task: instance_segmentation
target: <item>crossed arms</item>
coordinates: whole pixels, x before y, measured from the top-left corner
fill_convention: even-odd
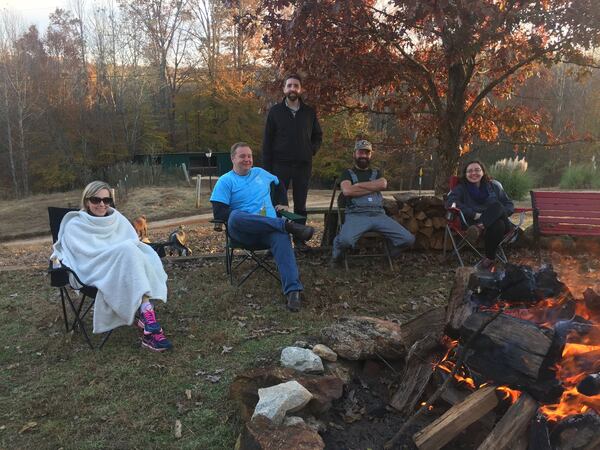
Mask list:
[[[360,182],[353,185],[351,181],[347,180],[342,181],[340,185],[342,192],[345,197],[357,197],[365,195],[371,193],[375,192],[379,192],[387,189],[387,180],[382,177],[372,181]]]

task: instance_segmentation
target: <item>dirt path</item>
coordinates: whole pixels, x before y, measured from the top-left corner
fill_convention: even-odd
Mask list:
[[[189,225],[206,223],[213,218],[211,213],[200,214],[149,222],[149,227],[154,231],[174,228],[180,225]],[[50,236],[39,236],[41,237],[27,238],[0,242],[0,246],[11,248],[21,248],[33,246],[48,245],[52,244]],[[307,207],[324,207],[329,206],[330,202],[331,192],[326,190],[314,190],[309,193],[307,201]],[[385,196],[390,196],[400,191],[388,191]],[[433,195],[432,191],[424,191],[423,195]],[[290,202],[291,207],[293,207],[293,202]]]

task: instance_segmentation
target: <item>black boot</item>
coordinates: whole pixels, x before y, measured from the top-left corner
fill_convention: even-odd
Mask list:
[[[287,309],[291,311],[292,312],[297,312],[301,309],[301,304],[300,291],[291,291],[286,295],[287,299]]]
[[[285,230],[292,235],[294,239],[300,241],[305,242],[311,239],[314,233],[314,228],[309,226],[304,225],[288,220],[285,224]]]

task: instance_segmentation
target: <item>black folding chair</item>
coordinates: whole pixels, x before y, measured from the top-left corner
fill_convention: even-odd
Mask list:
[[[94,286],[89,286],[84,284],[73,270],[60,262],[56,262],[50,261],[48,271],[50,275],[51,286],[58,288],[60,293],[64,323],[67,333],[76,330],[80,330],[91,349],[95,348],[88,333],[84,319],[93,308],[95,301],[97,290]],[[49,221],[54,244],[57,240],[61,222],[65,215],[71,211],[77,211],[77,209],[69,208],[48,207]],[[97,349],[101,350],[113,331],[104,332],[100,343]],[[81,287],[72,287],[70,277],[71,275]],[[79,295],[72,297],[69,293],[69,288],[75,291],[79,291]],[[68,304],[69,312],[67,309]]]
[[[210,222],[214,224],[214,231],[225,232],[225,258],[226,272],[229,277],[230,284],[239,287],[258,270],[262,269],[278,281],[281,281],[277,273],[277,269],[271,261],[271,255],[268,246],[247,246],[237,241],[230,236],[227,225],[224,221],[214,219]],[[253,267],[238,281],[235,280],[234,271],[247,262],[254,262]],[[234,262],[237,257],[238,260]]]

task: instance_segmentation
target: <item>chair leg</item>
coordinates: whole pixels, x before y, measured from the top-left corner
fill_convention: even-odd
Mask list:
[[[458,248],[454,237],[451,232],[452,231],[447,230],[449,236],[453,247],[453,250],[457,257],[459,261],[461,267],[464,267],[464,264]]]
[[[391,256],[391,252],[389,247],[389,243],[386,238],[383,242],[384,249],[384,253],[388,261],[389,267],[390,267],[390,271],[393,271],[394,269],[393,262]]]
[[[63,314],[64,322],[67,334],[70,330],[69,329],[69,323],[66,310],[65,299],[65,295],[69,296],[68,295],[65,291],[65,287],[61,287],[60,290],[61,302]]]

